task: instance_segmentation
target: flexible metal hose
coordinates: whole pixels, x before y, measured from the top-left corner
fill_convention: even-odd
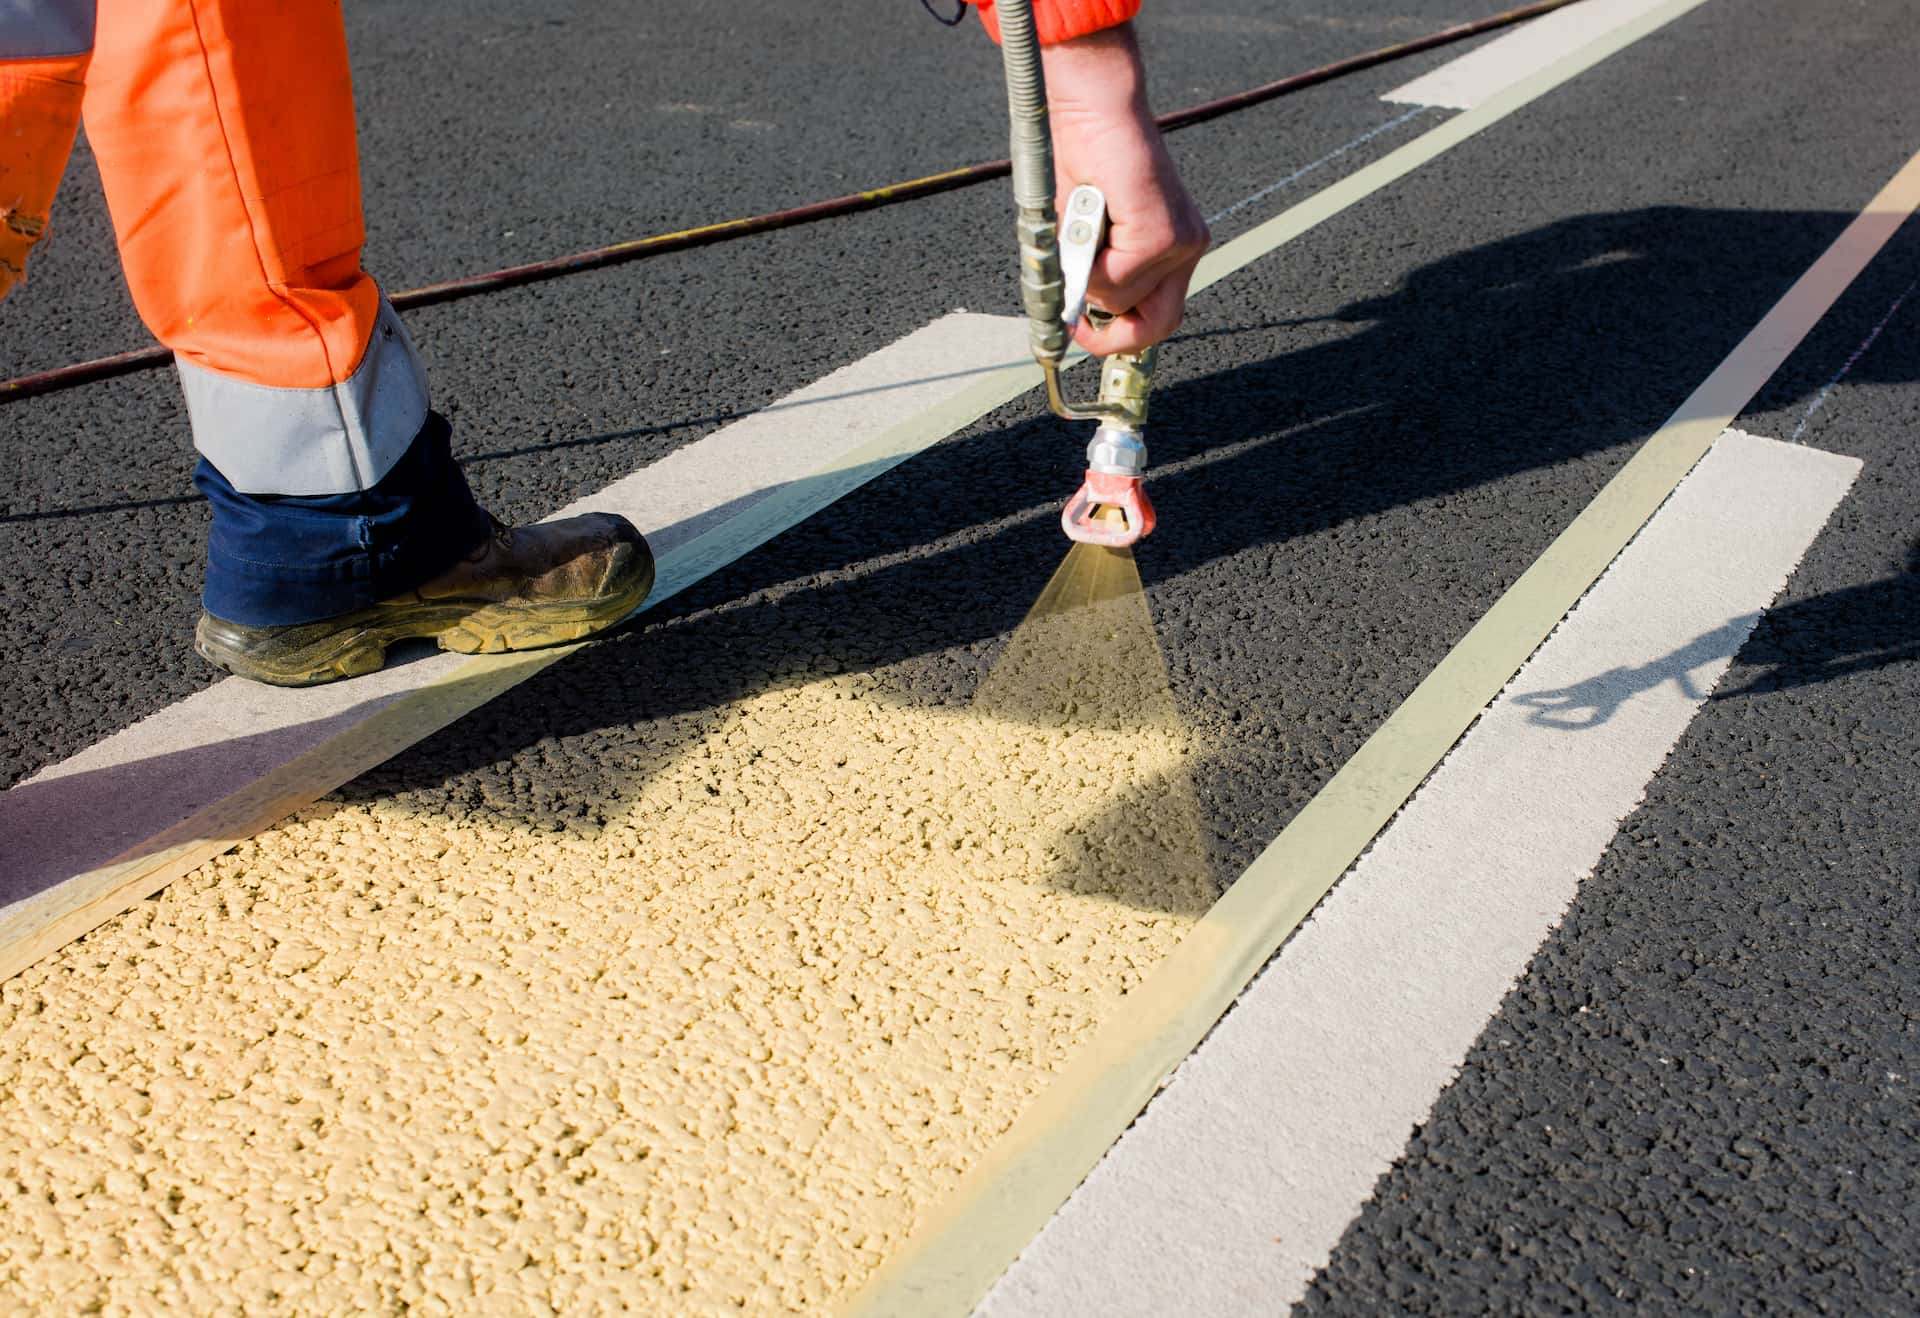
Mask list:
[[[1039,361],[1059,363],[1066,353],[1067,333],[1063,320],[1064,292],[1058,249],[1054,194],[1054,172],[1045,82],[1031,0],[999,0],[997,7],[1009,113],[1011,170],[1021,268],[1020,281],[1022,304],[1028,319],[1031,350]]]

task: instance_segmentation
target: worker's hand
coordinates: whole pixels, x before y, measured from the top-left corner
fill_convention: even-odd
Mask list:
[[[1043,53],[1059,198],[1062,204],[1075,185],[1088,182],[1104,190],[1111,224],[1107,244],[1093,267],[1089,304],[1124,314],[1097,332],[1083,318],[1074,337],[1095,355],[1137,351],[1168,337],[1181,323],[1188,283],[1210,239],[1206,223],[1183,184],[1147,107],[1142,63],[1130,24],[1046,47]]]

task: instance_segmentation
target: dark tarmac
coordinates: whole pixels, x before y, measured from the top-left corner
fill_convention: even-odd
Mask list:
[[[1231,882],[1920,146],[1914,8],[1713,1],[1197,299],[1161,367],[1152,436],[1160,530],[1137,554],[1182,712],[1209,755],[1196,774],[1216,878]],[[1863,459],[1865,471],[1572,907],[1317,1281],[1304,1307],[1336,1313],[1584,1310],[1898,1312],[1920,1310],[1920,830],[1920,338],[1920,293],[1906,300],[1806,425],[1803,442]],[[974,29],[944,30],[909,0],[842,13],[750,0],[729,7],[358,3],[350,8],[373,271],[393,289],[837,194],[1004,153],[995,53]],[[353,785],[345,794],[444,793],[541,820],[595,809],[596,773],[664,721],[830,665],[878,672],[903,701],[964,703],[1065,552],[1051,511],[1077,482],[1082,444],[1027,397],[938,446]],[[536,518],[953,309],[1017,311],[1004,185],[409,314],[477,494],[503,518]],[[0,769],[7,786],[216,679],[190,650],[205,522],[172,373],[155,372],[0,408],[14,478],[0,505],[0,549],[14,566],[0,648],[8,672]],[[1442,5],[1150,4],[1141,29],[1163,111],[1478,15]],[[99,190],[83,147],[63,189],[44,254],[3,308],[8,376],[147,343],[118,276]],[[1204,210],[1213,214],[1404,112],[1377,95],[1461,53],[1456,47],[1179,133],[1172,143]],[[1906,225],[1736,424],[1782,440],[1920,273],[1920,229]],[[1227,239],[1439,121],[1432,110],[1215,226]],[[575,766],[558,789],[532,765]]]

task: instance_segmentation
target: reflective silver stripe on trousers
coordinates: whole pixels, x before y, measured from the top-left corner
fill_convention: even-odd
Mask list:
[[[429,397],[424,368],[400,318],[383,298],[371,341],[359,367],[341,384],[317,388],[278,388],[241,381],[175,358],[192,424],[195,447],[237,490],[252,494],[318,495],[345,493],[372,487],[406,451],[426,421]]]
[[[92,49],[95,26],[95,0],[0,0],[0,59],[28,59],[84,54]]]

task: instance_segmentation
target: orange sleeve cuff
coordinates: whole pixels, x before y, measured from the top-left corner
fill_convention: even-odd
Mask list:
[[[1041,45],[1051,45],[1125,23],[1135,18],[1143,0],[1034,0],[1035,19]],[[988,35],[997,42],[1001,39],[993,0],[971,0],[976,6]]]

